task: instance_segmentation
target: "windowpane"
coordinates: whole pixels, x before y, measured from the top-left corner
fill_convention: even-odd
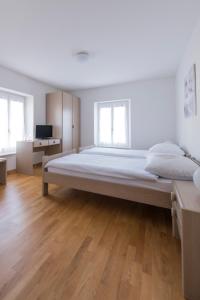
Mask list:
[[[10,147],[15,149],[16,145],[16,141],[19,141],[23,139],[24,135],[24,103],[22,102],[16,101],[12,101],[11,99],[10,104],[10,116],[9,120],[10,138]]]
[[[99,142],[102,144],[111,144],[112,142],[112,126],[111,111],[111,107],[101,107],[99,113]]]
[[[127,122],[126,118],[127,116],[126,111],[126,107],[124,106],[118,106],[113,108],[113,143],[117,145],[118,144],[125,145],[127,144],[126,127],[126,122]]]
[[[129,114],[129,100],[115,100],[117,101],[99,102],[95,103],[95,143],[100,146],[115,147],[127,147],[130,145],[129,136],[130,125]]]
[[[8,101],[9,100],[0,98],[0,151],[2,152],[7,150],[8,146]]]

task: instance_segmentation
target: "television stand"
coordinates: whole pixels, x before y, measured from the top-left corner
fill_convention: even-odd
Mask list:
[[[17,172],[29,175],[34,175],[33,162],[33,153],[36,152],[40,152],[44,151],[46,155],[50,155],[57,154],[62,152],[61,139],[56,139],[53,138],[49,139],[36,139],[32,141],[20,141],[16,143],[16,170]]]

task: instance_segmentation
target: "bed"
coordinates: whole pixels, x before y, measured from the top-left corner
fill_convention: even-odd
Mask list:
[[[128,149],[111,148],[101,147],[97,147],[93,145],[91,146],[81,147],[79,150],[81,154],[82,154],[103,155],[108,156],[129,157],[127,158],[146,158],[148,154],[149,151],[147,150]]]
[[[167,208],[171,208],[171,201],[172,181],[158,178],[158,177],[149,173],[144,170],[145,158],[135,158],[108,156],[93,154],[76,154],[73,152],[69,152],[51,156],[47,156],[43,158],[43,194],[44,196],[48,194],[48,184],[55,184],[66,187],[100,194],[114,197],[136,202]]]

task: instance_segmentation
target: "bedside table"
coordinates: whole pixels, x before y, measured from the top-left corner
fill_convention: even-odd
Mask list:
[[[0,184],[4,184],[5,186],[7,179],[7,163],[6,159],[2,158],[0,158]]]
[[[172,194],[172,221],[173,235],[180,238],[181,242],[182,262],[182,282],[184,295],[186,299],[191,300],[200,300],[200,193],[191,181],[174,181],[174,191]]]

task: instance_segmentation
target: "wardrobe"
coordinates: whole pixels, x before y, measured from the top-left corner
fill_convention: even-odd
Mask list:
[[[64,152],[68,150],[76,149],[78,151],[80,144],[80,99],[67,92],[61,91],[50,93],[46,95],[46,123],[53,126],[53,138],[58,138],[62,140],[62,151]]]

